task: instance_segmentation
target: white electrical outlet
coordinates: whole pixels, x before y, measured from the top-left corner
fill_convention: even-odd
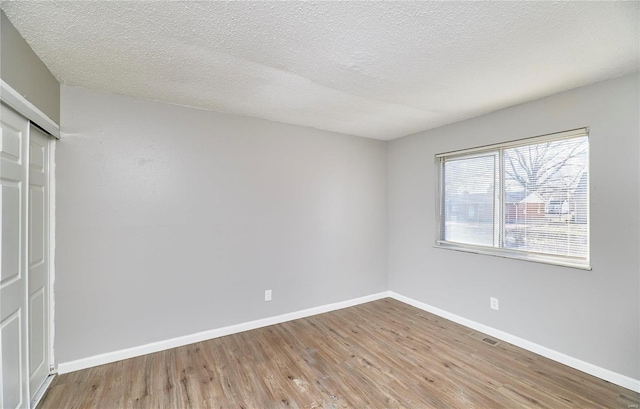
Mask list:
[[[490,308],[494,310],[499,310],[499,301],[497,298],[491,297],[490,298]]]
[[[272,297],[272,290],[265,290],[265,301],[271,301]]]

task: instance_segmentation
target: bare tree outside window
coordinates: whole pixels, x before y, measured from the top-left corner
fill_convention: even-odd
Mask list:
[[[586,168],[586,155],[588,146],[586,137],[566,140],[556,141],[504,150],[505,173],[511,185],[518,185],[521,189],[546,195],[553,194],[554,190],[563,189],[568,186],[575,185]]]
[[[505,196],[505,219],[504,244],[505,248],[519,249],[528,251],[576,256],[584,256],[587,252],[587,236],[586,215],[588,203],[586,194],[588,173],[587,164],[588,143],[587,138],[583,137],[523,146],[504,150]]]

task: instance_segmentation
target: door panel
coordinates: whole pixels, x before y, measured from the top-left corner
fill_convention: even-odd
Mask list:
[[[29,134],[29,218],[28,222],[29,228],[28,249],[29,257],[28,280],[29,308],[29,359],[30,399],[34,396],[49,374],[48,339],[48,308],[49,302],[48,279],[49,275],[48,238],[49,233],[48,212],[48,194],[49,188],[48,161],[49,137],[39,129],[32,125]]]
[[[29,404],[29,378],[27,350],[27,279],[26,275],[27,269],[27,213],[26,209],[27,199],[27,150],[29,123],[24,117],[2,104],[0,108],[0,176],[2,217],[0,233],[2,251],[0,289],[0,357],[1,375],[0,405],[4,408],[26,408]]]
[[[1,286],[8,286],[13,282],[21,278],[20,259],[21,259],[20,248],[21,224],[17,223],[2,223],[2,269],[0,283]],[[17,182],[3,177],[1,182],[2,206],[2,220],[8,220],[13,218],[17,221],[21,216],[21,182]]]
[[[42,289],[29,296],[29,335],[30,339],[46,339],[46,312],[45,291]],[[29,358],[30,374],[37,374],[42,367],[47,367],[46,356],[46,345],[42,342],[29,342]],[[31,385],[30,386],[31,395],[33,395],[40,385]],[[45,377],[48,376],[48,369]],[[35,391],[33,387],[35,386]]]
[[[17,408],[26,407],[25,402],[25,385],[23,379],[26,372],[23,359],[23,327],[21,317],[24,315],[22,309],[18,309],[15,313],[7,317],[0,325],[2,336],[2,344],[3,348],[2,353],[3,357],[2,361],[3,395],[2,403],[4,408]]]
[[[45,242],[44,231],[45,216],[44,211],[45,192],[43,187],[34,185],[32,180],[30,184],[29,195],[29,262],[30,270],[45,262],[45,251],[44,246]]]

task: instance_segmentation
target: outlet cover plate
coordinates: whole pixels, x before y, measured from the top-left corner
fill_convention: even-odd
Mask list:
[[[497,298],[491,297],[490,298],[490,308],[494,310],[499,310],[499,301]]]

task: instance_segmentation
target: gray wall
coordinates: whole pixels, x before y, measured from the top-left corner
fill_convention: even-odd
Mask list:
[[[58,363],[198,332],[363,296],[387,290],[387,142],[336,134],[302,127],[199,110],[62,86],[62,140],[56,144],[56,265],[55,350]],[[273,289],[273,301],[264,303],[264,289]]]
[[[640,183],[639,76],[635,74],[581,88],[465,121],[392,141],[389,145],[389,264],[390,290],[447,311],[492,327],[621,374],[640,380],[640,307],[639,294],[640,284],[639,191]],[[593,271],[587,271],[433,248],[435,235],[434,154],[576,128],[590,125],[591,205],[591,251]],[[489,310],[489,296],[500,298],[500,311]]]
[[[54,121],[59,124],[60,120],[60,85],[54,76],[37,56],[8,19],[4,12],[0,12],[0,76],[3,80]]]

